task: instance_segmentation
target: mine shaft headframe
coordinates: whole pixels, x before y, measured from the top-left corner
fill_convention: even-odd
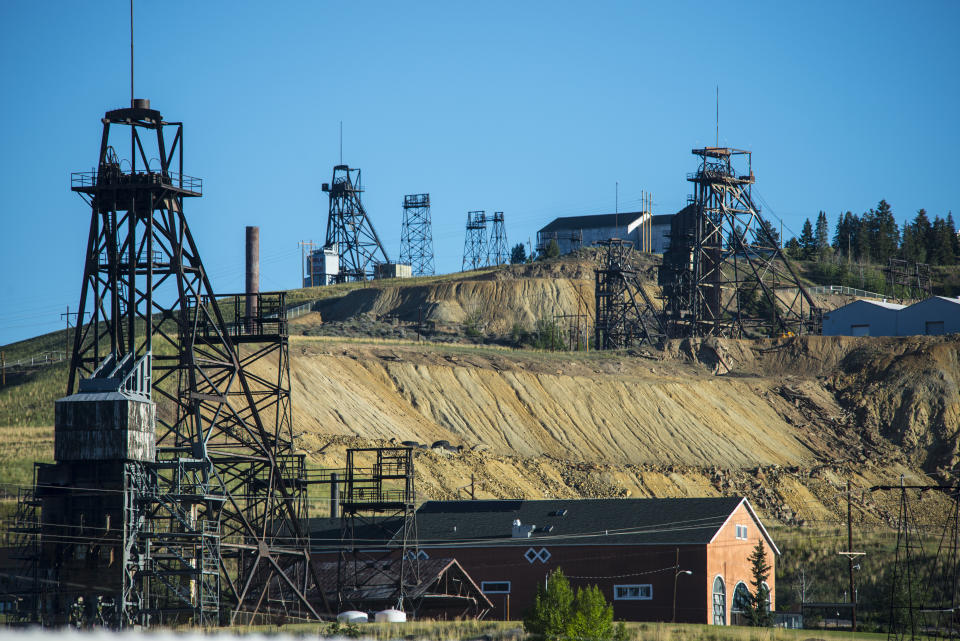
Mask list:
[[[674,272],[662,280],[673,320],[672,335],[719,335],[742,336],[753,332],[782,334],[819,332],[820,312],[761,216],[760,209],[753,201],[752,188],[755,178],[752,168],[752,151],[729,147],[706,147],[691,150],[700,160],[697,170],[686,177],[694,186],[694,195],[689,199],[695,210],[687,232],[672,240],[664,263]]]
[[[361,179],[361,170],[341,164],[334,167],[331,182],[322,184],[322,190],[329,193],[329,204],[325,246],[337,246],[339,254],[339,272],[337,278],[338,282],[365,280],[374,276],[374,268],[377,263],[390,263],[389,256],[364,208],[361,197],[363,191]]]

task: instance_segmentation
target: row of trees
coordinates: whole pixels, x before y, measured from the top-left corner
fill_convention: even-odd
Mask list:
[[[904,223],[902,229],[895,220],[892,209],[885,200],[881,200],[877,207],[859,216],[848,211],[839,215],[831,238],[826,212],[820,211],[814,224],[806,218],[799,238],[791,238],[784,247],[793,258],[824,261],[833,256],[859,262],[886,264],[890,258],[903,258],[915,262],[937,265],[950,265],[960,263],[960,242],[952,213],[943,218],[936,216],[932,222],[924,209],[919,210],[913,220]]]

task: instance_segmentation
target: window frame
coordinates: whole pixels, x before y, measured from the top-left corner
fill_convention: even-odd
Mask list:
[[[743,524],[735,524],[735,537],[737,540],[741,540],[745,541],[749,539],[749,535],[748,526]]]
[[[485,594],[511,594],[512,585],[510,580],[494,580],[492,581],[481,581],[480,590]],[[506,585],[506,590],[488,590],[485,586],[489,584]]]
[[[646,584],[615,584],[613,590],[613,595],[614,601],[648,601],[653,600],[653,588],[652,584],[648,583]],[[638,596],[621,596],[618,594],[621,589],[627,589],[630,588],[637,588]],[[643,588],[646,588],[648,592],[648,596],[642,596],[641,592]]]

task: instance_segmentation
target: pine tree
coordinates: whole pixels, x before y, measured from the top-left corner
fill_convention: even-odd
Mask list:
[[[814,238],[816,251],[821,260],[825,257],[830,246],[829,237],[829,226],[825,212],[821,210],[818,215],[815,228]]]
[[[952,211],[948,211],[947,220],[947,226],[952,238],[954,261],[953,263],[960,262],[960,236],[958,236],[957,229],[952,215]]]
[[[584,588],[578,589],[575,597],[574,612],[566,631],[567,638],[573,639],[610,640],[613,636],[614,631],[613,622],[613,607],[607,603],[599,588],[595,585]]]
[[[813,227],[808,217],[802,227],[801,235],[799,241],[801,252],[803,259],[808,259],[812,256],[816,249],[816,240],[814,234]]]
[[[766,247],[780,247],[780,236],[778,231],[769,221],[758,214],[759,225],[754,231],[754,242],[759,245]]]
[[[946,220],[936,216],[933,223],[930,236],[930,241],[928,245],[928,260],[931,264],[940,265],[946,265],[953,264],[954,260],[954,253],[955,233],[952,233]]]
[[[746,613],[751,625],[761,627],[770,627],[773,623],[773,614],[770,608],[770,594],[766,584],[771,568],[767,561],[762,539],[759,539],[749,558],[751,565],[751,582],[752,590],[750,608]]]
[[[872,236],[871,240],[873,249],[871,253],[875,261],[885,265],[889,258],[895,256],[900,244],[900,236],[899,229],[890,206],[885,200],[881,200],[878,204],[877,210],[873,214]]]
[[[511,264],[521,264],[527,262],[526,249],[524,243],[519,243],[512,248],[510,259]]]
[[[539,585],[533,606],[524,618],[524,628],[527,632],[541,637],[548,641],[553,641],[559,639],[565,635],[574,611],[575,595],[567,579],[561,569],[557,569],[549,575],[546,587]]]

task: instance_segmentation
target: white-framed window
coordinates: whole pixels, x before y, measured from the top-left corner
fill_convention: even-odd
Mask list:
[[[486,594],[511,594],[511,581],[483,581],[481,584],[481,591]]]
[[[653,596],[652,584],[629,584],[625,585],[614,585],[614,600],[652,600]]]
[[[748,530],[746,525],[738,524],[734,527],[736,527],[736,539],[741,540],[748,540]]]
[[[541,548],[538,550],[531,547],[524,554],[524,558],[531,564],[538,560],[542,563],[546,563],[552,555],[546,548]]]

